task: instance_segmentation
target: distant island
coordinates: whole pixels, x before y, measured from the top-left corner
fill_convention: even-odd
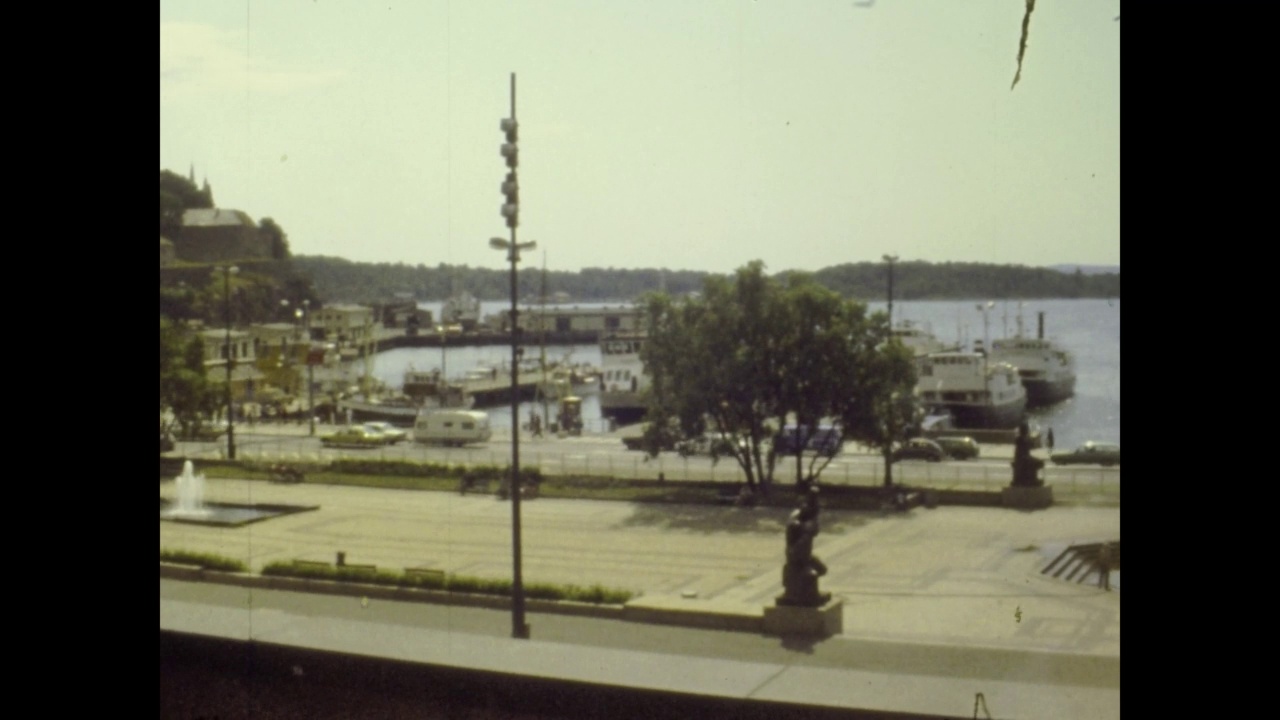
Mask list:
[[[934,263],[923,261],[899,261],[895,266],[895,298],[903,300],[1097,298],[1118,298],[1120,294],[1119,268],[1092,265],[1041,267],[971,263]],[[464,290],[485,301],[509,298],[509,277],[507,269],[462,266],[391,263],[360,263],[336,257],[293,255],[293,267],[311,279],[316,292],[328,302],[379,302],[395,296],[411,296],[421,301],[443,300]],[[519,296],[526,301],[566,296],[576,303],[635,299],[652,290],[680,294],[702,291],[703,281],[711,272],[661,269],[585,268],[579,271],[545,271],[545,287],[542,269],[524,266],[518,273]],[[834,265],[811,273],[821,284],[847,297],[875,301],[886,297],[887,267],[882,261]]]

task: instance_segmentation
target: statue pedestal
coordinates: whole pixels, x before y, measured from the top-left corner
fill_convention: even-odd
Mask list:
[[[763,622],[763,631],[765,635],[786,636],[802,635],[824,637],[843,633],[843,601],[836,599],[831,599],[816,608],[778,604],[764,609]]]
[[[1032,487],[1009,486],[1002,489],[1002,507],[1026,509],[1041,509],[1051,507],[1054,501],[1052,487],[1047,485]]]

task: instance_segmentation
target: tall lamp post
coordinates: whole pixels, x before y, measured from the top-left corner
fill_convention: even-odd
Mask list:
[[[518,163],[518,123],[516,119],[516,75],[510,74],[510,116],[501,120],[500,129],[505,133],[506,142],[499,148],[509,170],[500,190],[506,199],[499,212],[505,219],[511,235],[511,240],[497,237],[491,238],[490,244],[492,248],[506,251],[510,263],[511,327],[512,352],[511,373],[511,395],[512,457],[510,491],[512,506],[513,576],[512,593],[512,638],[529,639],[530,627],[525,621],[525,600],[522,579],[519,448],[519,413],[518,372],[519,368],[517,268],[521,250],[529,250],[537,247],[535,242],[517,243],[519,204],[517,171]]]
[[[883,448],[885,467],[884,479],[883,484],[886,489],[893,487],[892,462],[893,443],[897,438],[897,428],[896,409],[899,399],[899,394],[895,390],[891,395],[888,410],[888,441]],[[898,259],[897,255],[884,254],[881,258],[887,263],[888,269],[887,296],[890,335],[892,339],[893,318],[894,278],[894,265]]]
[[[238,266],[223,266],[215,269],[221,270],[224,275],[224,306],[225,324],[224,347],[226,354],[225,370],[226,374],[226,407],[228,427],[227,439],[228,443],[228,459],[236,460],[236,450],[234,436],[234,422],[232,398],[232,385],[233,353],[230,336],[231,320],[229,279],[231,275],[238,273]]]
[[[888,285],[887,289],[888,299],[888,311],[890,326],[891,330],[893,326],[894,270],[894,265],[899,258],[895,255],[884,254],[883,259],[888,265]]]
[[[520,251],[535,249],[536,242],[515,243],[516,229],[511,227],[512,241],[496,237],[490,239],[490,247],[507,251],[510,264],[510,279],[511,309],[510,313],[512,358],[511,363],[511,416],[512,456],[510,490],[512,509],[513,560],[512,609],[513,638],[526,639],[530,638],[530,629],[525,620],[525,602],[522,579],[522,568],[519,447],[519,391],[518,382],[519,360],[519,335],[517,293],[517,265]]]

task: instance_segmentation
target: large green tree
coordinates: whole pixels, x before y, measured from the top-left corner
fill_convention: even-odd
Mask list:
[[[764,265],[756,260],[729,277],[708,276],[702,294],[676,300],[664,294],[650,295],[645,302],[648,338],[641,355],[652,381],[646,443],[651,453],[677,439],[712,433],[725,442],[713,443],[713,456],[730,455],[737,461],[752,489],[771,483],[778,457],[772,440],[789,422],[805,430],[829,422],[846,438],[875,441],[883,436],[888,406],[880,399],[909,397],[916,377],[909,353],[889,343],[888,317],[881,313],[868,314],[866,306],[827,290],[806,273],[789,273],[774,279],[764,274]],[[795,481],[815,480],[832,459],[826,455],[795,455]]]
[[[180,436],[188,436],[198,428],[203,418],[210,415],[218,403],[217,390],[208,380],[205,373],[203,344],[198,336],[187,336],[175,323],[161,316],[159,341],[160,357],[159,403],[162,435],[177,429]]]

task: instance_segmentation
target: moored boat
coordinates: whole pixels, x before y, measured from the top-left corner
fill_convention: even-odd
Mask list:
[[[1028,406],[1034,407],[1054,404],[1073,396],[1076,382],[1075,359],[1070,352],[1059,347],[1052,341],[1044,337],[1044,312],[1039,312],[1038,317],[1038,330],[1035,339],[1022,336],[1022,317],[1018,316],[1018,333],[1014,337],[992,341],[991,358],[1015,365],[1026,391]]]
[[[1027,403],[1026,391],[1014,366],[993,360],[982,352],[964,352],[955,351],[929,354],[921,361],[917,390],[919,396],[924,405],[944,407],[950,411],[958,428],[1014,428],[1022,421]]]
[[[640,421],[648,411],[642,395],[648,388],[649,380],[639,356],[646,336],[641,333],[614,333],[602,337],[601,345],[600,404],[602,415],[620,424],[632,424]]]

